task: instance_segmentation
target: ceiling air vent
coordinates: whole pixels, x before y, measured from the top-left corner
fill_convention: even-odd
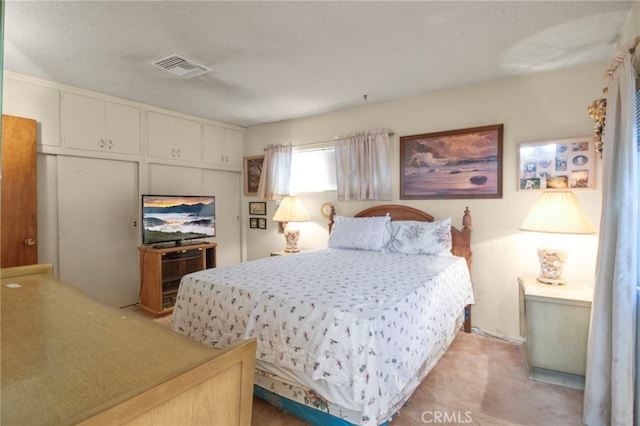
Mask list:
[[[189,78],[204,74],[205,73],[210,71],[210,69],[193,61],[184,58],[174,54],[167,57],[154,61],[152,64],[182,78]]]

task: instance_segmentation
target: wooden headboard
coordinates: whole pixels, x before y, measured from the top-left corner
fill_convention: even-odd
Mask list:
[[[435,217],[425,212],[409,206],[392,204],[385,204],[372,207],[364,210],[354,215],[354,217],[362,217],[385,216],[389,214],[392,221],[397,220],[408,220],[432,222]],[[472,222],[470,210],[466,207],[463,214],[461,230],[452,225],[452,254],[465,258],[470,272],[471,272],[472,257],[471,244],[471,226]],[[329,231],[330,233],[334,222],[335,209],[332,207],[329,225]]]
[[[383,216],[390,215],[392,221],[397,220],[404,220],[423,221],[430,222],[434,221],[434,217],[425,212],[409,206],[392,204],[386,204],[372,207],[359,212],[353,217],[364,217]],[[462,229],[451,226],[452,242],[452,254],[456,256],[465,257],[470,274],[471,272],[472,257],[471,244],[471,229],[472,221],[470,211],[467,206],[463,214],[462,223]],[[465,315],[464,332],[471,332],[471,307],[468,305],[465,309]],[[334,222],[335,210],[332,206],[329,225],[329,231],[330,233]]]

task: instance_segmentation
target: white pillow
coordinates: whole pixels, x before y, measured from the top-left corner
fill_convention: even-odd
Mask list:
[[[451,218],[431,222],[409,221],[396,221],[390,222],[390,229],[391,237],[386,248],[386,252],[395,252],[407,254],[429,254],[446,255],[450,253],[452,247],[451,226]]]
[[[389,240],[389,232],[386,225],[390,222],[390,216],[368,217],[364,217],[360,218],[339,216],[334,216],[334,222],[328,242],[328,247],[333,248],[354,249],[376,251],[383,251]]]

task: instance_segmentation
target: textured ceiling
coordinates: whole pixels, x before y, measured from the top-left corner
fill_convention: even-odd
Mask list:
[[[48,80],[203,117],[246,126],[317,114],[328,111],[520,75],[529,74],[608,60],[634,2],[600,1],[469,1],[281,2],[147,1],[5,1],[5,69]],[[212,69],[209,73],[186,80],[151,65],[153,61],[175,53]]]

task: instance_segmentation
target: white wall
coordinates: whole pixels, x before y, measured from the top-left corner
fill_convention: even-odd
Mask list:
[[[541,193],[517,192],[517,147],[519,143],[588,136],[592,135],[593,125],[586,108],[596,99],[602,96],[606,63],[533,76],[527,76],[386,102],[366,104],[362,106],[311,117],[268,124],[247,129],[245,155],[260,155],[267,144],[291,142],[295,145],[330,140],[335,136],[373,128],[386,127],[394,132],[392,157],[394,198],[393,203],[407,204],[424,210],[438,218],[450,216],[459,227],[464,207],[469,206],[473,216],[473,233],[472,238],[473,260],[472,276],[476,301],[473,311],[473,325],[492,333],[512,338],[519,338],[518,288],[517,275],[538,275],[538,262],[535,250],[542,241],[541,235],[519,231],[518,227]],[[399,136],[475,127],[504,123],[503,178],[503,199],[434,200],[399,200]],[[309,249],[323,247],[327,242],[326,221],[320,214],[320,205],[326,201],[334,202],[339,214],[350,215],[370,206],[372,202],[337,202],[336,192],[300,195],[313,221],[301,225],[301,247]],[[570,254],[564,273],[568,279],[593,285],[594,265],[597,252],[597,236],[567,236],[564,241]],[[270,219],[276,210],[275,202],[268,202],[268,230],[247,229],[247,260],[264,257],[270,252],[284,248],[284,239]],[[599,224],[601,196],[600,163],[598,158],[596,190],[575,191],[597,230]],[[244,201],[255,200],[247,196]]]

